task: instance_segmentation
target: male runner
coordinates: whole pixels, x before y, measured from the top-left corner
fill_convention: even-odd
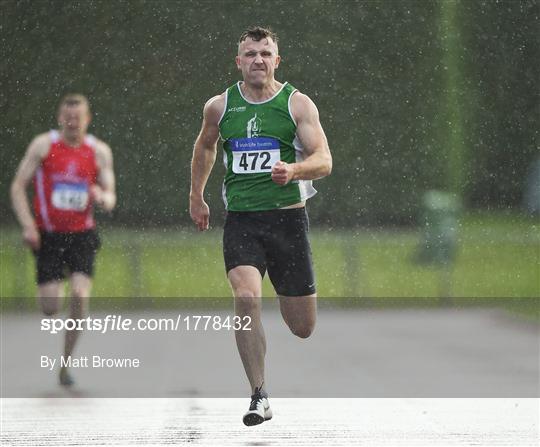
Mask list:
[[[116,200],[112,152],[108,145],[86,132],[91,120],[88,98],[79,94],[69,94],[62,98],[58,110],[59,129],[38,135],[30,144],[19,166],[11,186],[12,205],[22,229],[24,242],[31,247],[36,257],[37,265],[38,299],[45,315],[52,315],[61,310],[64,284],[67,269],[71,289],[70,318],[83,318],[88,306],[95,256],[100,244],[95,228],[93,213],[93,203],[108,211],[114,208]],[[64,358],[72,354],[78,336],[78,330],[66,331]],[[26,188],[32,178],[34,185],[34,217],[30,209]],[[60,369],[60,385],[69,386],[74,383],[66,367]]]
[[[253,26],[240,36],[236,63],[244,79],[205,103],[202,128],[194,146],[190,200],[190,215],[201,232],[209,227],[209,208],[202,195],[216,157],[216,145],[219,138],[223,141],[224,161],[226,172],[223,187],[223,197],[227,211],[223,240],[225,266],[235,299],[235,314],[240,317],[251,316],[252,331],[235,331],[238,349],[252,389],[251,404],[242,421],[247,425],[257,425],[272,417],[264,385],[265,337],[260,317],[262,302],[262,278],[267,270],[279,299],[282,316],[293,333],[302,338],[308,338],[314,329],[316,318],[316,294],[309,242],[307,237],[308,225],[305,202],[316,193],[310,181],[331,174],[332,161],[326,137],[320,123],[317,108],[309,98],[287,83],[278,82],[273,75],[280,62],[276,35],[268,29]]]

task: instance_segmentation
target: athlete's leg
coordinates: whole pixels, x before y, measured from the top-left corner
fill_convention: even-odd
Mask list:
[[[39,305],[43,313],[49,316],[51,316],[59,312],[62,307],[64,291],[64,284],[62,280],[52,280],[38,285],[38,299]]]
[[[76,272],[71,275],[70,280],[71,298],[69,308],[69,318],[75,320],[84,318],[87,313],[89,299],[91,287],[91,278],[85,274]],[[66,330],[64,349],[64,358],[69,357],[73,353],[80,331],[74,330]],[[60,371],[59,377],[61,385],[70,386],[74,384],[74,380],[70,375],[67,367],[63,367]]]
[[[68,248],[65,253],[66,264],[71,272],[70,279],[70,286],[71,298],[69,310],[69,318],[76,319],[82,319],[86,317],[88,306],[88,302],[91,290],[94,265],[97,250],[100,244],[98,234],[92,230],[86,232],[71,234],[68,239]],[[79,335],[80,331],[73,330],[71,331],[66,331],[65,344],[65,356],[71,355],[73,351]]]
[[[275,222],[273,233],[269,233],[266,246],[267,254],[267,268],[270,279],[279,298],[282,316],[292,333],[301,338],[308,338],[315,328],[317,307],[315,280],[312,264],[311,248],[308,237],[309,223],[307,214],[304,208],[279,210],[277,215],[280,219]]]
[[[261,388],[264,382],[264,360],[266,352],[266,342],[261,320],[262,296],[262,278],[258,268],[251,266],[239,266],[232,269],[228,272],[228,278],[233,291],[235,302],[235,315],[241,318],[247,317],[251,317],[251,331],[239,330],[235,331],[235,336],[238,350],[247,376],[254,393],[256,388]]]
[[[281,296],[279,298],[281,315],[293,334],[301,338],[306,338],[311,335],[315,327],[317,311],[317,306],[316,293],[308,296],[289,297]]]
[[[69,318],[74,319],[84,319],[88,310],[88,304],[91,288],[91,278],[85,274],[76,272],[71,275],[70,280],[71,297],[69,311]],[[66,331],[65,342],[65,347],[64,354],[66,357],[72,354],[80,331],[74,330]]]

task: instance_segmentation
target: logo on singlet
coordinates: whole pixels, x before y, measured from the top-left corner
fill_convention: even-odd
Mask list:
[[[246,106],[239,106],[237,107],[232,107],[227,110],[227,112],[244,112],[246,110]]]
[[[258,119],[256,112],[254,116],[254,117],[250,119],[247,123],[247,137],[250,138],[258,137],[260,133],[261,129],[262,121],[259,117]]]

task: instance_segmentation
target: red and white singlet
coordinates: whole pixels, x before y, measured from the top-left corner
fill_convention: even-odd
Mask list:
[[[69,232],[80,232],[93,229],[95,225],[92,200],[90,194],[90,187],[96,183],[98,172],[94,150],[95,138],[91,135],[86,136],[83,143],[77,148],[70,147],[62,140],[59,132],[54,130],[50,132],[51,144],[49,152],[36,172],[34,179],[35,194],[34,199],[34,209],[38,228],[43,231],[64,233]]]

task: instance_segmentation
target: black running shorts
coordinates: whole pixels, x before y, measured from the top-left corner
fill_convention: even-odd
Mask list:
[[[264,278],[266,270],[278,296],[304,296],[314,294],[316,290],[312,262],[311,250],[308,238],[309,224],[308,218],[305,208],[296,208],[254,212],[228,212],[225,224],[223,238],[223,245],[225,265],[227,273],[236,266],[248,265],[256,267]]]
[[[37,275],[38,285],[51,281],[64,279],[66,276],[66,270],[71,273],[77,272],[86,274],[91,277],[93,274],[95,257],[100,245],[100,238],[95,230],[83,231],[85,232],[67,233],[41,232],[41,245],[39,250],[35,253],[37,264]]]

